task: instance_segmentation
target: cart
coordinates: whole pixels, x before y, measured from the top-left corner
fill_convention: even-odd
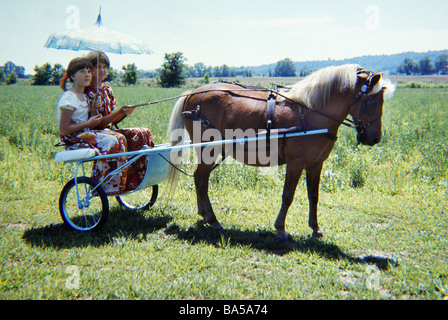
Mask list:
[[[143,210],[152,207],[157,200],[159,184],[167,180],[170,166],[175,166],[170,160],[170,153],[177,153],[186,149],[229,144],[244,144],[255,140],[282,139],[307,135],[324,134],[328,133],[328,129],[313,130],[276,134],[258,134],[257,136],[197,143],[188,142],[181,145],[172,146],[168,144],[161,144],[151,148],[144,146],[141,150],[107,155],[97,155],[93,149],[85,149],[62,151],[55,154],[54,161],[69,163],[75,163],[73,178],[62,189],[59,199],[59,211],[64,224],[75,230],[83,232],[98,230],[106,223],[109,215],[109,206],[108,197],[115,197],[120,205],[133,210]],[[137,188],[126,193],[118,195],[111,195],[106,193],[102,186],[106,184],[116,175],[139,159],[144,156],[148,157],[148,163],[144,177]],[[105,176],[100,182],[86,176],[85,163],[97,160],[118,157],[126,157],[125,163]]]

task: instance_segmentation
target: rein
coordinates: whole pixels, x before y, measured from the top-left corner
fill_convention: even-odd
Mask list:
[[[253,91],[263,92],[272,91],[271,89],[265,88],[252,89],[248,88],[243,88],[245,89],[211,89],[192,93],[188,93],[163,99],[147,102],[142,104],[138,104],[130,106],[134,108],[144,106],[156,104],[163,102],[164,102],[185,97],[193,96],[199,94],[204,94],[210,92],[225,92],[229,93],[233,92],[244,91],[248,92]]]
[[[184,94],[158,100],[150,101],[145,103],[133,105],[129,106],[133,108],[151,105],[173,100],[185,97],[193,96],[199,94],[204,94],[210,92],[225,92],[229,93],[234,92],[249,92],[253,91],[262,92],[269,92],[276,95],[280,96],[286,100],[291,101],[289,102],[297,103],[297,102],[282,94],[277,90],[267,88],[259,87],[247,88],[240,85],[236,83],[231,83],[243,87],[243,89],[213,89]],[[298,104],[314,112],[332,120],[348,127],[352,128],[356,128],[353,121],[347,118],[343,121],[336,119],[321,112],[310,108],[304,105]],[[256,98],[248,97],[254,99]],[[347,121],[348,123],[344,122]]]
[[[361,125],[361,112],[358,121],[354,121],[348,118],[347,118],[342,121],[328,115],[317,110],[308,107],[308,106],[301,104],[294,100],[286,96],[276,89],[272,89],[264,87],[250,87],[244,86],[235,82],[228,82],[222,81],[221,83],[233,84],[242,88],[240,89],[210,89],[191,93],[187,93],[180,95],[139,104],[133,105],[130,107],[138,107],[151,105],[185,97],[193,96],[198,94],[202,94],[201,101],[203,96],[203,95],[209,92],[225,92],[229,93],[238,92],[249,92],[253,91],[260,92],[268,92],[272,95],[277,95],[291,102],[299,105],[301,116],[303,120],[302,107],[338,123],[347,127],[363,131],[369,127],[378,120],[378,118],[366,124]],[[368,83],[373,75],[372,73],[368,78],[365,85],[364,85],[353,101],[349,106],[349,109],[361,99],[368,95],[368,91],[372,89]],[[253,97],[248,97],[246,98],[257,99]],[[277,86],[278,87],[284,87],[282,86]]]

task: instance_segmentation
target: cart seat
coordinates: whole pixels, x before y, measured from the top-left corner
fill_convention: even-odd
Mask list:
[[[74,161],[83,160],[91,158],[97,155],[94,149],[86,148],[85,149],[69,150],[59,152],[55,154],[54,160],[57,161],[65,161],[63,162]]]

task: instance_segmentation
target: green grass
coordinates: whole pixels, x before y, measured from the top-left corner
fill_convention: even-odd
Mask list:
[[[356,147],[355,132],[341,127],[339,141],[323,168],[329,173],[322,178],[319,208],[319,222],[325,233],[324,239],[313,239],[307,224],[308,203],[304,178],[300,183],[286,222],[286,227],[291,239],[289,243],[276,243],[273,224],[281,203],[284,168],[260,169],[227,162],[212,173],[210,194],[216,215],[225,228],[224,234],[217,234],[203,224],[196,212],[196,198],[192,178],[182,176],[174,198],[167,198],[165,185],[160,185],[161,193],[154,207],[146,211],[133,212],[119,208],[114,199],[110,198],[111,214],[104,228],[97,233],[78,233],[64,228],[58,210],[58,198],[64,184],[70,179],[73,166],[53,162],[53,154],[61,149],[53,146],[58,141],[55,108],[61,90],[55,87],[16,86],[0,86],[0,299],[443,299],[448,297],[448,219],[447,215],[448,155],[446,120],[448,116],[448,94],[445,88],[431,87],[416,88],[400,87],[392,100],[387,102],[383,119],[384,141],[375,147]],[[143,126],[151,128],[157,143],[166,142],[167,123],[174,101],[138,108],[120,127]],[[120,104],[135,104],[182,94],[183,90],[141,87],[116,87],[115,92]],[[79,275],[79,287],[70,286],[73,275]],[[372,266],[378,281],[372,288]],[[185,168],[191,172],[194,168],[190,165]]]

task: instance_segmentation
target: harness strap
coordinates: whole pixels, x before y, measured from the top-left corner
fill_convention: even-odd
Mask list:
[[[201,107],[200,105],[204,96],[206,92],[203,92],[201,96],[197,106],[195,110],[191,110],[182,112],[181,115],[194,121],[200,121],[203,126],[207,128],[211,127],[210,126],[210,123],[200,111]]]
[[[189,177],[194,177],[194,174],[190,174],[180,168],[161,154],[157,154],[161,157],[169,164],[177,170],[183,174]],[[206,174],[209,174],[214,170],[221,164],[223,163],[226,158],[227,155],[222,155],[220,161],[216,163],[215,164]]]
[[[276,98],[274,94],[272,93],[270,93],[267,100],[267,129],[269,130],[273,128],[274,127],[274,123],[276,104]]]
[[[268,97],[267,102],[267,123],[266,127],[267,131],[267,147],[269,151],[270,149],[270,132],[273,127],[274,127],[274,123],[276,104],[276,96],[271,92]]]

